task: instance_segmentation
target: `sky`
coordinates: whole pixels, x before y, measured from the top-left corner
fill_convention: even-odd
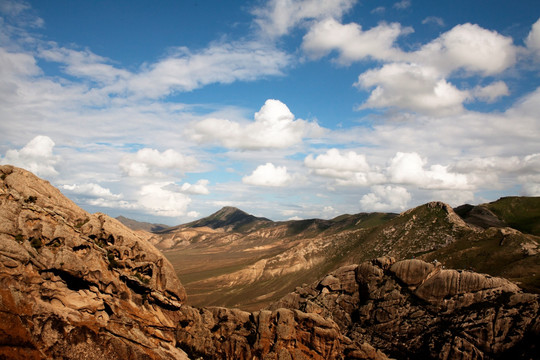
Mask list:
[[[453,206],[491,202],[503,196],[540,196],[540,1],[466,0],[441,1],[309,0],[229,1],[219,0],[151,1],[147,0],[83,1],[60,0],[32,1],[0,0],[0,163],[20,166],[47,180],[85,210],[175,226],[206,216],[225,206],[234,206],[252,214],[276,220],[323,218],[362,212],[399,212],[430,201],[443,201]]]

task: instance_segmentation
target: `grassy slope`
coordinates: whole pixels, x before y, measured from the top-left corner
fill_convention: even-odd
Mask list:
[[[540,197],[505,197],[493,202],[485,205],[510,227],[518,230],[524,233],[540,236]]]

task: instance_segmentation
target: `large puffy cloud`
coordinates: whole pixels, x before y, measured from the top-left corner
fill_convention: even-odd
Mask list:
[[[244,125],[240,123],[225,119],[210,118],[192,124],[185,132],[194,140],[202,143],[211,142],[217,142],[228,148],[255,149],[284,148],[299,144],[304,137],[321,134],[322,129],[315,123],[311,123],[301,119],[296,119],[287,106],[278,100],[268,99],[254,117],[255,121]]]
[[[363,196],[360,201],[361,208],[367,211],[388,211],[405,210],[409,201],[411,200],[411,195],[406,188],[400,186],[382,185],[376,185],[371,188],[371,192]]]
[[[433,165],[427,170],[423,168],[427,162],[416,153],[406,153],[398,152],[391,161],[387,171],[390,179],[393,183],[400,184],[408,184],[430,189],[460,189],[464,190],[474,188],[474,184],[471,184],[471,180],[464,174],[448,172],[448,166],[437,165]]]
[[[197,160],[192,157],[183,155],[171,149],[160,152],[158,150],[149,148],[144,148],[133,154],[126,155],[120,162],[120,166],[122,170],[126,175],[134,177],[158,177],[164,175],[157,169],[164,169],[175,170],[181,173],[194,169],[198,164]]]
[[[338,185],[370,185],[376,183],[384,182],[384,175],[372,170],[367,162],[365,155],[350,151],[342,153],[337,149],[329,149],[326,153],[315,156],[309,155],[305,158],[304,163],[312,172],[320,176],[327,177],[335,179]]]
[[[401,51],[393,46],[399,36],[410,31],[408,28],[404,29],[397,23],[388,24],[384,23],[365,31],[363,31],[361,26],[355,23],[346,24],[342,24],[331,18],[322,21],[313,26],[303,38],[302,48],[311,58],[318,58],[327,54],[331,51],[336,49],[339,53],[339,61],[343,63],[348,63],[370,57],[376,59],[387,59],[400,56]]]
[[[474,24],[467,23],[458,25],[431,42],[425,45],[419,50],[409,54],[411,60],[437,67],[441,72],[446,73],[461,69],[473,72],[478,72],[484,75],[492,75],[502,72],[514,64],[516,60],[517,49],[513,44],[512,38],[501,35],[497,32],[488,30]]]
[[[288,33],[292,28],[306,20],[313,19],[318,19],[330,17],[339,18],[355,4],[357,0],[270,0],[265,7],[255,9],[253,12],[257,17],[255,21],[259,26],[263,34],[270,37],[282,36]]]
[[[293,177],[287,172],[287,168],[284,166],[276,166],[271,163],[266,163],[265,165],[261,165],[256,168],[251,174],[242,178],[242,182],[246,184],[253,185],[261,186],[280,187],[288,185],[292,181]]]
[[[161,183],[153,183],[142,186],[138,194],[138,205],[144,209],[145,211],[159,216],[176,217],[185,216],[187,212],[187,206],[191,203],[191,199],[187,195],[170,190],[169,186],[173,184],[166,182]]]
[[[12,149],[7,151],[4,158],[0,158],[0,162],[4,164],[9,164],[24,168],[38,175],[48,177],[57,175],[58,173],[54,166],[59,162],[59,157],[53,154],[53,149],[55,145],[54,141],[47,136],[38,135],[29,142],[20,150],[16,150]]]
[[[415,112],[440,116],[462,112],[464,103],[475,99],[492,102],[509,93],[508,87],[501,81],[482,87],[466,90],[460,90],[447,79],[459,71],[469,76],[475,75],[490,76],[498,74],[515,64],[518,50],[511,38],[469,23],[456,26],[415,51],[405,52],[395,44],[398,37],[413,31],[409,28],[402,28],[400,24],[382,24],[365,31],[356,23],[342,24],[334,19],[323,19],[313,25],[304,37],[302,47],[305,53],[312,58],[319,58],[334,50],[338,52],[338,62],[347,63],[370,58],[388,63],[379,68],[368,70],[360,75],[356,84],[359,88],[370,91],[369,99],[359,108],[387,108],[396,107]],[[531,49],[536,45],[536,33],[534,28],[528,39]]]
[[[356,86],[365,89],[375,88],[371,93],[368,99],[360,108],[383,108],[396,106],[418,112],[442,115],[458,113],[463,110],[463,103],[469,96],[468,91],[461,91],[443,78],[437,69],[416,64],[402,63],[385,64],[381,69],[369,70],[359,76]]]

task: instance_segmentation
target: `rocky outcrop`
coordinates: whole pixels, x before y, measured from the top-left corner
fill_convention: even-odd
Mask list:
[[[195,358],[226,359],[316,359],[324,360],[341,359],[388,359],[385,355],[366,343],[357,344],[341,334],[338,325],[333,321],[316,314],[281,308],[273,311],[263,310],[258,312],[250,313],[239,310],[222,308],[208,308],[199,310],[192,308],[185,307],[180,311],[183,315],[177,334],[179,346]]]
[[[171,265],[140,233],[134,232],[104,214],[89,214],[79,208],[48,183],[23,170],[9,166],[0,166],[0,359],[347,359],[428,358],[437,359],[539,357],[536,341],[540,334],[538,295],[524,293],[513,283],[504,279],[471,272],[444,269],[438,262],[429,263],[415,259],[396,262],[393,258],[385,257],[340,268],[310,286],[300,287],[267,309],[253,312],[218,307],[196,308],[185,305],[186,294]]]
[[[468,359],[477,358],[498,358],[512,356],[534,357],[538,352],[536,340],[540,334],[539,307],[538,296],[521,292],[517,286],[507,280],[466,271],[446,270],[437,263],[433,264],[414,259],[397,262],[392,258],[386,257],[339,269],[312,286],[299,288],[275,304],[271,308],[285,307],[318,314],[323,317],[333,319],[340,327],[341,333],[356,342],[364,341],[396,358]]]
[[[152,246],[115,220],[103,214],[89,214],[79,208],[48,183],[23,170],[3,165],[0,169],[0,341],[0,358],[129,359],[187,358],[184,352],[175,347],[175,313],[186,299],[185,292],[169,262]]]

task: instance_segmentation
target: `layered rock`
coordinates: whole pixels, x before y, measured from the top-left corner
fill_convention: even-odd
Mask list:
[[[152,246],[115,220],[103,214],[91,215],[79,208],[48,183],[23,170],[3,165],[0,169],[0,301],[0,358],[139,359],[187,358],[184,352],[175,347],[175,313],[186,299],[185,292],[169,262]]]
[[[524,293],[514,284],[507,280],[466,271],[446,270],[437,263],[433,264],[418,260],[406,260],[397,262],[392,258],[385,257],[355,265],[341,268],[312,286],[299,288],[275,304],[271,308],[285,307],[318,314],[324,317],[333,319],[340,327],[342,334],[357,342],[364,341],[396,358],[423,358],[442,359],[497,358],[515,355],[533,356],[538,353],[535,342],[540,334],[539,303],[537,295]]]
[[[356,343],[341,334],[339,327],[334,321],[324,318],[317,314],[282,308],[272,311],[266,310],[250,313],[235,309],[219,308],[220,307],[199,309],[184,307],[179,311],[183,314],[177,333],[178,346],[195,358],[214,359],[315,359],[323,360],[342,359],[387,359],[386,355],[364,342]]]

